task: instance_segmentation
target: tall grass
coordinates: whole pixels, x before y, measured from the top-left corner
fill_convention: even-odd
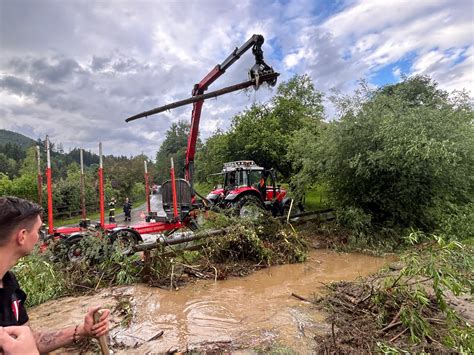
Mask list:
[[[305,198],[305,209],[309,211],[315,211],[325,209],[330,207],[326,186],[322,185],[315,185],[310,188],[306,193]]]

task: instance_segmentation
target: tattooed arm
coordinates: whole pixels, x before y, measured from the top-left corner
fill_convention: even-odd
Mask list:
[[[40,353],[46,353],[70,344],[75,340],[79,340],[86,337],[98,337],[107,333],[109,324],[108,323],[109,310],[105,310],[97,324],[94,324],[93,319],[93,315],[100,307],[95,308],[91,308],[84,318],[84,322],[82,325],[74,326],[55,331],[39,331],[33,332],[35,337],[37,347]]]
[[[40,353],[47,353],[54,350],[72,343],[75,329],[75,327],[71,327],[56,331],[33,331],[37,347]]]

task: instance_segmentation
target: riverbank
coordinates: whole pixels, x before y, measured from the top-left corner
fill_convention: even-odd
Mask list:
[[[331,325],[331,333],[315,337],[317,344],[315,351],[323,353],[372,352],[397,353],[401,352],[414,353],[474,353],[474,305],[472,297],[472,283],[473,251],[471,247],[454,241],[446,241],[439,238],[419,245],[403,255],[401,261],[394,264],[388,269],[361,280],[350,282],[340,282],[327,285],[328,293],[325,297],[314,301],[319,309],[328,312],[326,322]]]

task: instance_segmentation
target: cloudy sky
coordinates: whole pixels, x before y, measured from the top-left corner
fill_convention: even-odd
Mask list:
[[[191,106],[127,123],[125,117],[177,100],[189,97],[194,84],[198,82],[217,64],[223,61],[235,47],[240,46],[254,33],[262,34],[266,39],[263,48],[266,62],[281,74],[280,82],[296,74],[310,74],[318,90],[328,93],[332,87],[349,94],[363,77],[376,86],[398,81],[402,75],[429,74],[446,90],[465,89],[474,94],[473,28],[474,14],[473,1],[467,0],[393,0],[389,1],[371,0],[279,0],[200,1],[118,0],[0,0],[0,128],[16,131],[35,139],[48,134],[54,142],[63,144],[64,148],[80,147],[97,151],[98,142],[103,141],[105,154],[137,155],[143,152],[153,158],[170,125],[179,120],[190,120]],[[207,101],[203,109],[200,131],[204,139],[218,128],[228,128],[231,117],[255,102],[267,101],[272,94],[271,89],[262,88],[256,92],[237,92]],[[250,50],[209,88],[216,89],[244,81],[254,60]]]

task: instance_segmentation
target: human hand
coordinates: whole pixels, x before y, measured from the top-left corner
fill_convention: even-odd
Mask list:
[[[102,309],[103,313],[100,318],[98,323],[94,324],[94,313],[98,311],[102,307],[93,307],[95,308],[90,308],[84,319],[84,323],[78,331],[78,335],[86,337],[99,337],[106,334],[109,328],[109,321],[108,317],[111,312],[107,309]]]
[[[7,327],[0,327],[0,353],[4,353],[5,355],[16,354],[24,354],[35,355],[39,354],[34,337],[31,330],[28,326],[11,326]]]

